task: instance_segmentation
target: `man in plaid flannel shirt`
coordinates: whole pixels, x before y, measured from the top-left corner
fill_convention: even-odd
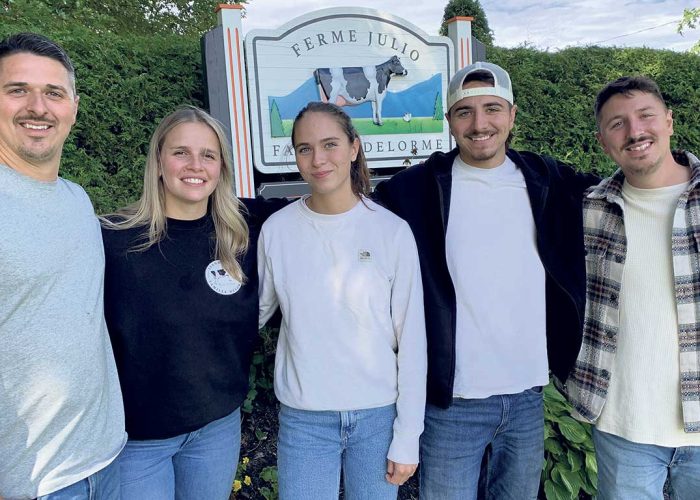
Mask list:
[[[655,82],[647,77],[623,77],[607,85],[597,96],[595,107],[598,139],[604,151],[620,168],[615,174],[587,192],[584,198],[584,240],[586,252],[587,294],[583,346],[565,387],[578,417],[595,425],[593,434],[598,464],[599,499],[662,499],[667,475],[672,499],[700,499],[700,160],[690,153],[671,153],[670,138],[673,133],[673,118]]]

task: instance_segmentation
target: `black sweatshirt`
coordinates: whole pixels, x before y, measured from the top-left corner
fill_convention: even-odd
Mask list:
[[[241,263],[247,280],[235,293],[223,294],[214,290],[230,292],[235,288],[230,281],[217,285],[222,273],[208,266],[216,259],[213,221],[209,215],[195,221],[167,220],[167,235],[161,242],[145,251],[133,251],[134,246],[142,242],[143,227],[126,230],[103,229],[106,263],[105,286],[105,314],[111,338],[123,394],[126,417],[126,429],[131,440],[162,439],[193,431],[234,411],[246,398],[250,360],[258,337],[258,284],[256,254],[257,239],[262,221],[281,204],[245,200],[253,216],[247,217],[250,233],[250,246]]]

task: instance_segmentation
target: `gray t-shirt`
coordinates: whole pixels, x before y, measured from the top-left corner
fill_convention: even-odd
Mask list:
[[[54,182],[39,182],[0,164],[0,496],[6,499],[31,498],[50,493],[81,480],[106,466],[118,455],[126,441],[123,406],[115,364],[103,314],[104,257],[99,226],[89,199],[81,187],[61,178]]]

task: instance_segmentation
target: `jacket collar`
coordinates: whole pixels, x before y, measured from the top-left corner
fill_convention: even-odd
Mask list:
[[[543,211],[548,193],[549,183],[548,171],[542,160],[538,156],[538,161],[529,161],[519,152],[509,148],[505,153],[513,161],[523,174],[525,180],[534,218],[537,223]],[[459,153],[459,149],[455,148],[448,153],[436,152],[426,162],[432,169],[441,190],[443,214],[448,215],[450,202],[452,169],[454,160]]]
[[[439,179],[447,177],[451,177],[453,163],[459,152],[459,148],[455,148],[447,153],[439,152],[434,153],[427,161],[433,170],[435,176]]]
[[[509,158],[513,161],[523,174],[525,181],[535,223],[539,228],[539,222],[545,206],[550,182],[549,177],[544,158],[538,156],[535,161],[527,161],[520,152],[509,148],[506,153]]]

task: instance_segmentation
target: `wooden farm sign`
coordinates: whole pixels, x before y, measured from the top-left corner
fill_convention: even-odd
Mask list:
[[[412,23],[390,14],[369,9],[348,7],[324,9],[300,16],[275,29],[251,31],[242,37],[239,5],[222,6],[219,12],[220,26],[205,36],[207,76],[211,111],[230,129],[236,174],[238,196],[252,196],[255,189],[254,170],[264,174],[284,174],[296,171],[290,136],[293,119],[309,101],[329,101],[342,106],[351,118],[362,138],[362,145],[371,169],[398,167],[422,161],[435,151],[452,149],[452,142],[444,115],[447,84],[456,70],[471,62],[471,27],[469,18],[458,18],[449,26],[450,37],[430,36]]]

